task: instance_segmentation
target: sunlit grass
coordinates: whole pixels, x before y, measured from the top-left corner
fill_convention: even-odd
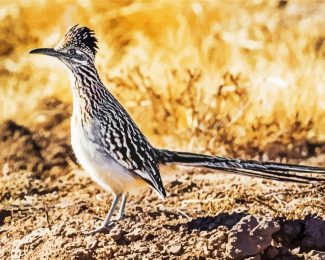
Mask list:
[[[123,1],[110,2],[102,1],[55,2],[37,1],[14,3],[4,1],[0,10],[0,121],[11,118],[28,125],[33,125],[36,104],[45,96],[54,96],[66,102],[71,102],[68,75],[63,66],[52,58],[29,56],[28,51],[34,47],[53,47],[73,24],[85,25],[95,30],[100,46],[97,58],[97,65],[102,79],[132,115],[140,127],[154,144],[172,148],[211,152],[221,154],[233,152],[240,153],[241,148],[263,151],[269,145],[278,141],[288,145],[302,140],[325,142],[325,92],[324,55],[325,3],[318,1],[291,1],[285,6],[280,7],[276,1],[145,1],[141,2]]]

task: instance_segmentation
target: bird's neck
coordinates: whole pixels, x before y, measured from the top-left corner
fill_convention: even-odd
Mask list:
[[[95,88],[99,86],[97,85],[102,85],[101,82],[100,78],[96,69],[94,65],[80,65],[76,67],[74,67],[71,69],[73,81],[73,84],[75,88],[75,90],[84,91],[90,88]]]
[[[93,116],[95,106],[94,101],[98,100],[98,93],[102,91],[104,87],[100,79],[95,66],[90,65],[81,65],[72,69],[71,70],[71,84],[73,95],[73,115],[78,117],[81,116],[85,117],[89,117]]]

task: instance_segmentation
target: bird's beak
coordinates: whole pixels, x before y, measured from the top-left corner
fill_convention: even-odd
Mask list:
[[[38,49],[34,49],[29,52],[29,54],[41,54],[55,57],[59,57],[60,56],[60,52],[57,51],[52,48],[36,48]]]

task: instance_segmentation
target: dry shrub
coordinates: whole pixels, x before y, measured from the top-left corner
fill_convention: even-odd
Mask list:
[[[57,1],[49,3],[43,1],[19,2],[14,3],[3,1],[0,13],[0,121],[11,118],[28,125],[33,125],[36,104],[42,97],[55,96],[66,102],[71,102],[67,73],[55,59],[27,55],[31,48],[53,46],[64,34],[69,27],[77,23],[91,27],[96,31],[100,48],[97,58],[99,72],[109,89],[114,93],[154,144],[165,147],[222,154],[260,156],[266,151],[274,152],[273,144],[282,144],[281,152],[275,152],[275,157],[284,152],[284,158],[291,155],[285,151],[294,150],[297,144],[323,143],[325,139],[324,36],[324,19],[325,4],[320,1],[279,1],[241,1],[147,1],[143,2],[125,1],[99,1],[87,2]],[[296,153],[304,154],[307,148],[302,148]]]

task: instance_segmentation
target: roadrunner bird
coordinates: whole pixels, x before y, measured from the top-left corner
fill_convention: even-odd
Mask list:
[[[159,165],[174,163],[190,166],[210,168],[227,172],[249,176],[281,181],[288,181],[300,183],[308,183],[324,181],[318,174],[325,174],[325,168],[294,165],[233,159],[190,153],[170,151],[153,147],[139,129],[127,112],[102,83],[95,67],[95,57],[97,50],[97,41],[93,31],[86,27],[80,27],[76,25],[70,29],[61,42],[54,48],[45,48],[33,49],[30,53],[37,53],[56,57],[67,66],[72,75],[73,111],[71,121],[71,141],[73,149],[78,160],[83,167],[98,184],[107,191],[111,191],[114,195],[114,199],[107,215],[101,227],[92,232],[102,232],[108,229],[112,222],[111,217],[120,199],[121,204],[117,219],[122,218],[128,194],[136,192],[143,186],[148,184],[162,197],[167,196],[159,172]]]

